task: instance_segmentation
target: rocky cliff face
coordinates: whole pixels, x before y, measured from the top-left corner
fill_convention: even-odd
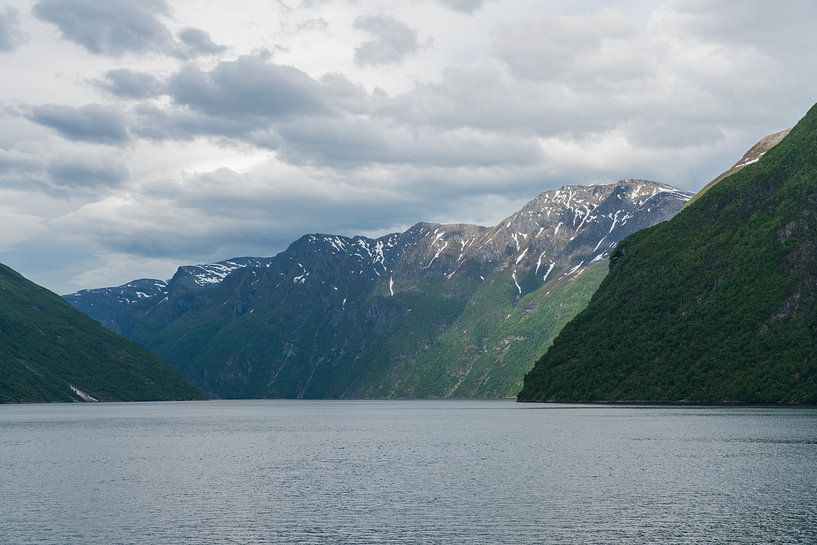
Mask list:
[[[143,344],[211,392],[224,397],[386,397],[511,396],[534,360],[533,352],[550,341],[565,320],[582,308],[603,276],[603,264],[616,244],[629,234],[672,217],[691,196],[667,185],[640,180],[623,180],[615,184],[565,187],[543,193],[495,227],[419,223],[405,232],[373,239],[322,234],[307,234],[273,258],[241,258],[210,265],[182,267],[170,281],[141,280],[116,288],[85,290],[66,297],[75,306],[109,327]],[[513,335],[514,323],[527,331],[525,335]]]

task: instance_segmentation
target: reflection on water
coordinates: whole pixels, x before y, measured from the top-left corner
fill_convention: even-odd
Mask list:
[[[817,408],[586,407],[470,401],[233,401],[187,403],[0,406],[0,544],[54,544],[469,543],[725,543],[817,544]]]

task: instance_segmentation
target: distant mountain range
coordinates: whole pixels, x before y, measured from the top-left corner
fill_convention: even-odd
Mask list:
[[[495,227],[419,223],[406,231],[375,239],[322,234],[305,235],[280,254],[267,258],[238,258],[207,265],[181,267],[171,280],[139,280],[114,288],[84,290],[65,297],[70,303],[110,329],[144,345],[215,397],[346,398],[369,397],[511,397],[519,391],[522,378],[565,323],[583,308],[606,274],[609,254],[624,237],[673,217],[692,195],[660,183],[630,179],[607,185],[569,186],[543,193]]]
[[[568,324],[526,378],[520,401],[650,401],[793,403],[817,403],[817,143],[817,105],[787,134],[774,135],[764,148],[718,180],[672,220],[628,237],[616,248],[610,262],[610,273],[584,311]]]
[[[69,305],[57,295],[27,280],[6,266],[0,265],[0,402],[99,401],[123,401],[189,399],[203,398],[202,392],[188,382],[174,369],[159,360],[144,348],[107,330]]]

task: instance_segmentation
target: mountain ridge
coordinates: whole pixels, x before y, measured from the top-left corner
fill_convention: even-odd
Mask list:
[[[518,303],[547,284],[555,287],[535,296],[537,309],[543,308],[549,290],[557,300],[576,278],[605,260],[616,242],[631,232],[671,217],[692,195],[657,182],[627,179],[594,186],[567,186],[542,193],[495,226],[419,222],[403,232],[375,238],[312,233],[301,236],[284,251],[270,258],[236,258],[218,264],[255,259],[251,266],[214,270],[212,266],[181,266],[170,281],[150,297],[117,297],[117,287],[82,291],[65,297],[76,307],[149,348],[217,396],[232,397],[388,397],[509,396],[533,361],[525,360],[523,369],[503,369],[489,346],[479,355],[470,348],[489,342],[511,348],[537,346],[551,334],[530,333],[535,339],[488,339],[506,320],[528,319],[512,311]],[[442,336],[455,324],[465,329],[466,347],[453,342],[450,351],[436,348]],[[593,273],[580,293],[586,298],[603,275]],[[471,354],[474,362],[463,362],[451,352]],[[542,324],[548,331],[557,326],[550,318]],[[480,372],[484,378],[473,383],[468,375]],[[496,305],[475,313],[488,300]]]

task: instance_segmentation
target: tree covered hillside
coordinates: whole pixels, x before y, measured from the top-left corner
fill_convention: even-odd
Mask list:
[[[711,402],[817,402],[817,106],[806,115],[784,140],[758,160],[719,182],[670,221],[639,232],[623,240],[610,258],[610,271],[586,309],[568,324],[528,376],[518,399],[525,401],[682,401]]]

